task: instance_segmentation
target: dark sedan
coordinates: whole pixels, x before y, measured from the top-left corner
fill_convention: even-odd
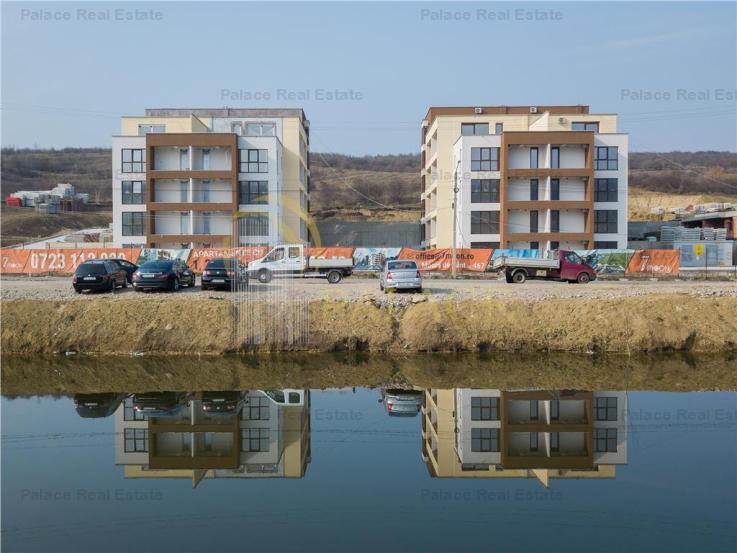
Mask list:
[[[239,391],[207,391],[202,393],[202,407],[204,411],[210,414],[229,415],[237,413],[240,409],[244,401],[244,394]]]
[[[247,267],[236,258],[214,258],[208,261],[201,278],[201,290],[221,288],[222,289],[234,290],[239,289],[248,284]]]
[[[73,287],[76,293],[80,293],[84,290],[99,291],[114,291],[116,287],[127,288],[128,283],[126,276],[125,271],[113,263],[107,260],[92,260],[80,264],[75,271],[73,278]]]
[[[150,392],[146,393],[138,393],[133,396],[133,409],[137,412],[150,416],[162,416],[173,415],[187,405],[190,399],[190,394],[179,392]]]
[[[74,397],[74,404],[78,415],[83,418],[103,418],[109,416],[115,412],[122,402],[127,396],[127,394],[111,393],[98,393],[96,394],[76,394]]]
[[[127,282],[132,285],[132,277],[134,273],[138,268],[137,265],[129,261],[122,259],[113,258],[108,260],[117,265],[126,272]]]
[[[133,287],[137,291],[160,289],[172,291],[177,291],[182,286],[187,286],[191,287],[195,286],[196,277],[193,271],[188,267],[184,261],[177,259],[171,260],[159,260],[144,262],[133,274]]]

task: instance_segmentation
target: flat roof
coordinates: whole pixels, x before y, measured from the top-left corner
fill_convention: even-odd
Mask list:
[[[530,108],[537,108],[537,113],[566,114],[572,115],[574,114],[585,115],[589,114],[589,105],[534,105],[514,106],[498,105],[496,106],[433,106],[429,108],[426,114],[425,119],[430,125],[436,116],[490,115],[497,115],[512,114],[517,115],[530,114]],[[482,113],[476,113],[477,108],[481,109]]]
[[[231,117],[293,117],[298,118],[302,121],[306,120],[304,112],[302,108],[233,108],[226,107],[222,108],[147,108],[145,111],[146,116],[173,117],[179,117],[193,115],[200,117],[220,117],[224,118]]]

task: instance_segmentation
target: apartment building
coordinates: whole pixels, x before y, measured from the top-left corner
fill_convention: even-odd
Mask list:
[[[422,411],[423,457],[433,477],[504,478],[537,478],[547,487],[551,478],[615,478],[615,466],[627,463],[627,398],[625,392],[607,391],[596,392],[541,390],[506,391],[491,389],[426,390]]]
[[[613,114],[590,114],[588,105],[562,106],[430,107],[422,123],[421,165],[422,245],[431,248],[453,247],[454,187],[456,191],[455,247],[542,249],[627,248],[628,135],[617,132],[617,116]]]
[[[115,413],[115,464],[124,466],[125,478],[180,478],[191,479],[194,487],[203,479],[216,478],[263,478],[267,477],[302,478],[311,459],[310,438],[310,398],[308,390],[302,390],[303,400],[301,404],[286,406],[275,401],[267,392],[252,389],[246,395],[245,404],[239,412],[231,416],[209,414],[203,410],[201,400],[191,399],[186,407],[172,416],[160,417],[145,417],[133,409],[132,397],[126,398]]]
[[[121,132],[112,139],[113,240],[116,246],[174,248],[270,245],[286,242],[310,243],[308,218],[310,194],[309,149],[309,123],[301,109],[225,109],[147,109],[144,116],[125,116],[121,118]]]

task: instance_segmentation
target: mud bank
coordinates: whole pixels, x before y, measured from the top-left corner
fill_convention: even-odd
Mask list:
[[[605,299],[487,300],[418,301],[399,306],[370,299],[362,301],[313,301],[296,306],[251,302],[243,306],[226,299],[196,299],[180,297],[111,300],[92,298],[87,301],[13,300],[2,303],[2,349],[5,354],[46,354],[70,352],[109,354],[151,353],[174,354],[208,354],[297,351],[328,352],[359,351],[400,353],[446,351],[547,351],[628,353],[665,351],[726,352],[737,351],[737,297],[696,297],[678,294]]]

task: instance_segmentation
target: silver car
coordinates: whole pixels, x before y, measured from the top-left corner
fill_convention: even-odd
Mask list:
[[[380,276],[380,289],[386,293],[389,289],[400,290],[413,290],[419,292],[423,291],[422,277],[415,261],[411,260],[388,260],[385,263]]]

